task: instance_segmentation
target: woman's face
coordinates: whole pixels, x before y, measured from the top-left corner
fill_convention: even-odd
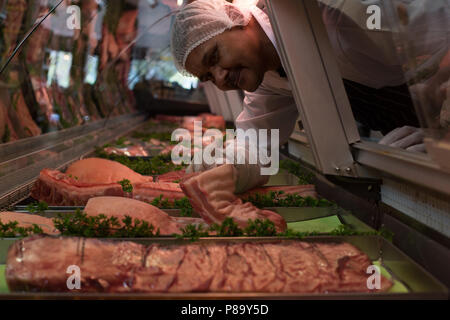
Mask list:
[[[257,33],[252,30],[251,24],[245,28],[237,27],[227,31],[207,41],[193,50],[188,57],[185,64],[186,70],[199,78],[202,82],[210,80],[222,91],[240,89],[251,92],[255,91],[262,82],[266,69],[266,65],[262,56],[262,45]]]

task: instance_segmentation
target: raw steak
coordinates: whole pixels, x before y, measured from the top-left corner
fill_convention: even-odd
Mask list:
[[[59,232],[54,226],[52,219],[44,217],[34,214],[23,213],[11,212],[0,212],[0,221],[5,224],[11,222],[18,222],[18,226],[26,228],[30,227],[34,224],[38,225],[42,229],[44,233],[49,234],[58,234]]]
[[[103,214],[109,217],[117,217],[120,222],[127,216],[130,216],[133,220],[136,219],[147,222],[155,227],[155,232],[158,228],[161,235],[181,234],[180,228],[185,227],[186,224],[205,224],[202,219],[195,218],[173,217],[156,207],[144,202],[132,199],[120,197],[98,197],[89,199],[84,210],[85,213],[92,216]]]
[[[31,192],[31,196],[36,199],[47,202],[50,205],[85,205],[90,198],[100,196],[112,196],[129,197],[144,201],[151,201],[155,198],[161,196],[170,200],[182,198],[184,194],[177,183],[152,182],[152,177],[143,176],[133,171],[120,163],[108,160],[96,158],[90,158],[75,162],[63,173],[57,170],[43,169]],[[129,179],[133,187],[133,191],[129,193],[124,192],[121,185],[118,182],[124,179]]]
[[[208,223],[222,223],[226,217],[232,218],[236,223],[242,227],[246,227],[249,219],[252,220],[259,219],[263,220],[268,219],[274,222],[276,228],[279,232],[285,230],[287,226],[285,220],[281,216],[274,212],[267,210],[261,210],[254,206],[249,202],[245,203],[234,194],[235,187],[236,171],[233,165],[223,165],[195,175],[191,175],[184,179],[180,184],[182,189],[188,197],[195,211]]]
[[[170,182],[179,181],[186,175],[185,170],[177,170],[179,171],[174,171],[163,174],[156,177],[156,181],[159,182]]]
[[[372,264],[368,256],[352,245],[345,243],[313,243],[294,241],[232,243],[216,242],[166,246],[155,244],[146,246],[131,242],[111,242],[92,239],[35,236],[18,241],[10,247],[7,258],[6,278],[10,291],[27,291],[70,292],[67,286],[68,277],[67,268],[73,264],[80,268],[81,288],[75,291],[116,293],[127,292],[236,292],[303,293],[358,292],[386,291],[393,284],[387,279],[381,276],[381,290],[371,290],[367,289],[367,267]]]

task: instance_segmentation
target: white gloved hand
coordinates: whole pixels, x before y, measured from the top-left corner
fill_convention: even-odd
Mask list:
[[[387,134],[379,142],[379,144],[386,145],[397,148],[405,149],[411,151],[422,152],[426,152],[425,146],[423,142],[424,134],[422,129],[408,126],[397,128]]]

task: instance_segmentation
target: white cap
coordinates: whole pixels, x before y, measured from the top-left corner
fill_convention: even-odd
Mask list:
[[[236,26],[245,26],[249,23],[251,16],[250,5],[239,5],[230,3],[224,0],[197,0],[187,5],[183,6],[177,14],[172,28],[171,41],[171,49],[175,65],[179,72],[185,75],[191,75],[185,68],[185,64],[188,56],[194,49],[208,40]]]

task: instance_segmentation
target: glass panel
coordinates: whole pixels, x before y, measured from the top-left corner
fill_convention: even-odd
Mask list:
[[[391,1],[353,1],[319,0],[323,18],[342,75],[349,100],[363,140],[369,140],[414,152],[425,152],[423,141],[425,128],[442,128],[439,114],[443,105],[441,100],[443,95],[440,91],[436,97],[429,97],[432,91],[448,81],[443,58],[448,51],[449,19],[449,10],[448,1],[399,0]]]
[[[385,3],[385,9],[397,32],[393,35],[399,54],[409,89],[413,99],[421,126],[425,129],[427,150],[435,161],[445,168],[450,171],[450,113],[450,6],[447,0],[435,1],[416,1],[406,4],[402,1],[392,0]]]

